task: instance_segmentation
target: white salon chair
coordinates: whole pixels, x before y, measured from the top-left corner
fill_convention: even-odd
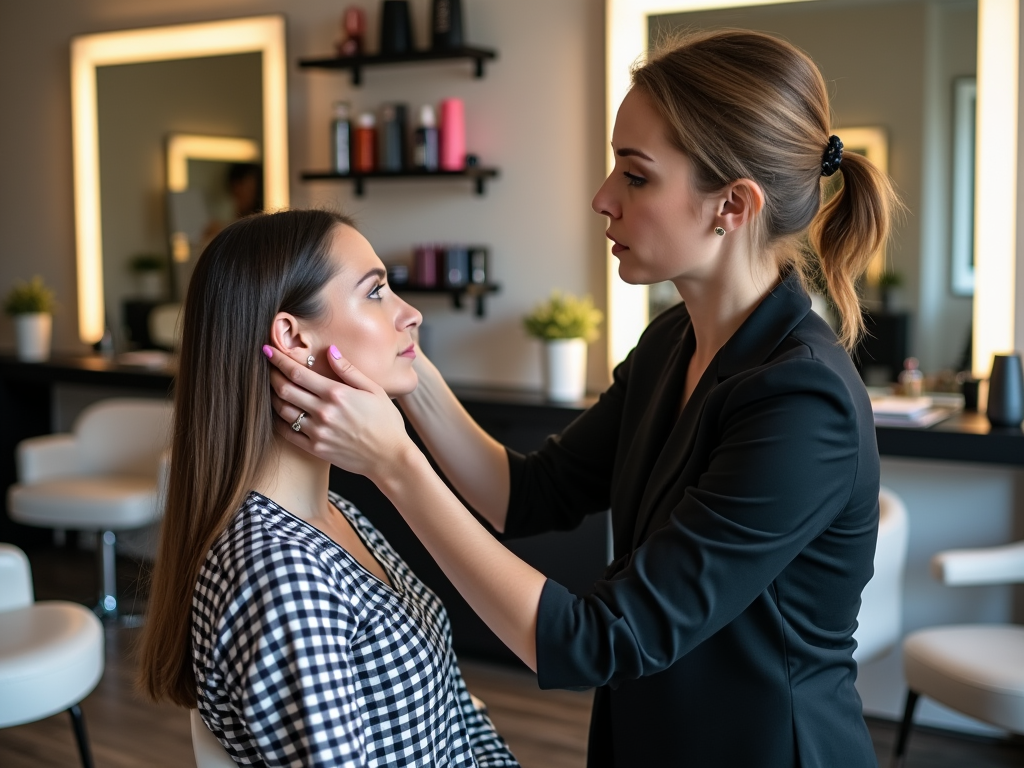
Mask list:
[[[892,762],[895,767],[903,764],[915,708],[920,696],[926,696],[963,714],[1018,734],[1024,734],[1024,626],[991,624],[987,625],[958,625],[927,628],[909,634],[903,642],[904,672],[909,692]],[[1008,545],[977,549],[951,550],[939,553],[932,560],[933,574],[949,586],[958,586],[1024,583],[1024,541]]]
[[[152,309],[148,318],[148,329],[150,337],[153,343],[164,349],[175,350],[180,347],[181,325],[181,315],[182,305],[178,303],[160,304]]]
[[[880,517],[874,562],[874,574],[862,592],[857,631],[853,634],[857,644],[853,658],[860,664],[879,658],[893,649],[901,639],[903,581],[907,552],[909,528],[907,511],[901,499],[892,491],[883,487],[879,494]]]
[[[0,544],[0,728],[16,726],[46,718],[66,710],[70,714],[83,768],[92,768],[93,764],[81,710],[79,704],[96,686],[104,670],[104,637],[101,622],[90,610],[74,603],[59,601],[35,602],[29,563],[23,552],[12,545]]]
[[[235,768],[236,764],[203,721],[198,709],[191,709],[190,716],[193,747],[197,768]]]
[[[119,617],[116,587],[115,531],[143,528],[159,520],[163,512],[162,489],[165,485],[172,410],[169,400],[125,398],[104,400],[87,407],[74,423],[72,434],[49,435],[23,440],[17,447],[18,482],[8,490],[8,513],[13,520],[31,526],[99,532],[101,591],[97,613],[104,618],[115,619]]]

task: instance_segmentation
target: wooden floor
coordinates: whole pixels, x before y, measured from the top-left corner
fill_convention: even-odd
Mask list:
[[[107,628],[107,667],[98,688],[82,703],[97,768],[179,768],[193,765],[187,713],[173,706],[152,704],[138,697],[131,688],[134,668],[132,652],[139,631],[125,628]],[[495,724],[525,768],[580,768],[584,766],[591,694],[562,691],[541,691],[529,672],[463,659],[462,670],[470,690],[486,702]],[[918,729],[913,734],[906,768],[1006,768],[1024,765],[1024,744],[959,736],[930,729]],[[62,714],[38,722],[0,730],[0,767],[5,768],[64,768],[79,764],[68,715]],[[33,564],[37,599],[63,598],[91,602],[93,583],[91,554],[66,550],[44,550],[28,553]],[[895,724],[870,719],[868,723],[882,767],[887,764],[895,732]],[[137,564],[119,563],[119,576],[125,589],[134,594],[139,583]]]

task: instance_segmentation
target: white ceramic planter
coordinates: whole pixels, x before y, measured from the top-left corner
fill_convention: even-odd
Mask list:
[[[581,400],[585,396],[586,380],[587,342],[581,338],[552,340],[544,343],[544,371],[545,393],[548,399],[560,402]]]
[[[27,313],[14,316],[16,335],[17,353],[18,359],[24,362],[41,362],[49,359],[52,333],[52,315],[48,313]]]

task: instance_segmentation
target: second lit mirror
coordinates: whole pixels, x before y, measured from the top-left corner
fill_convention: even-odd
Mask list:
[[[80,337],[89,344],[99,340],[109,325],[121,347],[131,343],[129,327],[145,328],[149,304],[182,301],[195,256],[216,228],[252,208],[251,201],[240,208],[230,201],[231,184],[263,197],[259,207],[278,208],[288,206],[286,75],[283,17],[267,16],[106,33],[78,37],[72,42],[73,129],[75,160],[75,193]],[[179,234],[188,230],[189,243],[185,249]],[[177,250],[172,254],[173,233],[179,233]]]

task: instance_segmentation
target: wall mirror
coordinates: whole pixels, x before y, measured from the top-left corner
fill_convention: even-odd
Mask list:
[[[1016,145],[1016,120],[989,115],[982,106],[1004,101],[1015,116],[1018,85],[1002,75],[1017,68],[1017,5],[996,0],[803,0],[781,3],[776,0],[609,0],[607,23],[607,130],[610,137],[616,110],[629,86],[629,66],[660,33],[674,29],[740,27],[775,32],[808,52],[820,66],[829,85],[838,135],[844,127],[875,126],[888,136],[888,168],[908,209],[887,252],[888,265],[901,274],[900,301],[911,319],[911,351],[928,371],[961,365],[973,325],[975,368],[992,353],[979,350],[978,337],[984,337],[984,346],[1012,346],[1013,311],[993,321],[978,317],[971,297],[955,290],[952,284],[955,192],[975,180],[955,173],[956,84],[961,78],[978,76],[978,147],[989,130],[1004,130],[999,146]],[[625,285],[618,277],[615,260],[609,258],[609,358],[612,364],[624,358],[648,320],[650,295],[643,287]],[[1001,188],[1014,212],[1016,203],[1016,161],[1005,159],[999,164],[984,164],[979,148],[976,189]],[[1012,233],[1000,243],[975,251],[989,256],[989,269],[1000,275],[991,286],[977,285],[975,298],[990,290],[1005,292],[1013,280],[994,254],[1014,257],[1015,239]],[[979,232],[983,204],[974,205],[971,231]],[[1006,58],[979,72],[980,62],[989,56]],[[1006,303],[978,298],[977,305]],[[652,292],[655,301],[666,301],[657,290]]]
[[[219,203],[213,191],[219,188],[227,199],[231,172],[248,174],[245,184],[258,189],[268,210],[288,206],[286,71],[284,18],[276,15],[95,34],[75,38],[71,44],[76,241],[80,338],[87,343],[98,342],[108,324],[116,337],[124,334],[135,304],[181,301],[203,232],[182,244],[182,232],[192,234],[202,216],[206,230],[232,215],[223,199]],[[131,268],[164,273],[165,283],[147,298]]]

